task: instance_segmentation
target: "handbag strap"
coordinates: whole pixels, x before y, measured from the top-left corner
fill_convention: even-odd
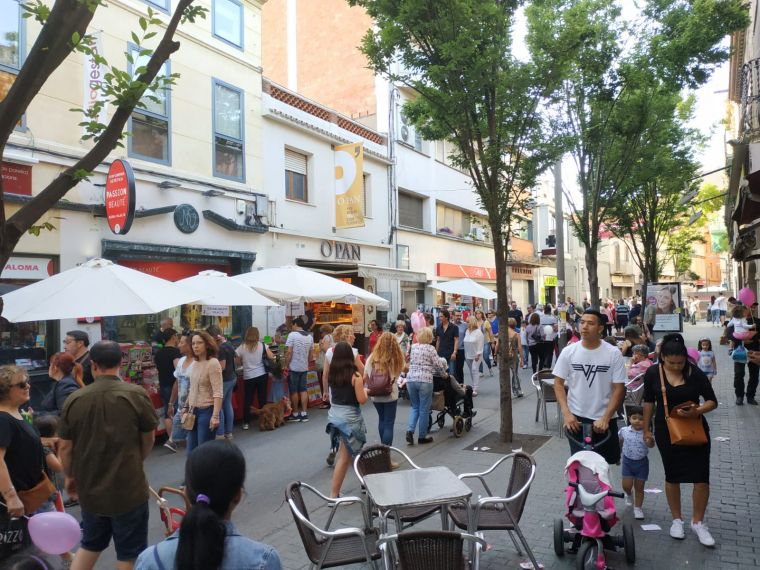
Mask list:
[[[662,393],[664,406],[664,413],[667,420],[669,417],[669,410],[666,393],[666,388],[665,383],[664,372],[661,364],[657,366],[659,366],[659,371],[661,386]]]

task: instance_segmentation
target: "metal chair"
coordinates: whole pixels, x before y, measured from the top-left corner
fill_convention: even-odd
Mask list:
[[[478,479],[488,496],[479,499],[468,509],[461,505],[453,505],[449,507],[449,515],[454,525],[471,533],[488,530],[503,530],[507,532],[519,555],[524,555],[514,535],[515,532],[536,570],[540,567],[518,524],[523,512],[528,493],[536,473],[536,463],[531,455],[521,452],[515,452],[499,459],[486,471],[479,473],[467,473],[459,475],[460,480],[471,479]],[[499,466],[511,457],[512,461],[505,496],[494,495],[486,480],[486,476],[494,472]]]
[[[420,469],[409,456],[400,449],[383,444],[372,444],[364,446],[354,461],[354,470],[364,489],[364,475],[391,472],[391,454],[395,453],[401,456],[405,462],[409,464],[412,469]],[[399,509],[399,520],[396,520],[395,512],[388,513],[387,517],[394,520],[397,533],[441,511],[440,506],[422,506]],[[367,511],[370,517],[374,516],[375,510],[371,502],[371,498],[367,492]],[[445,520],[442,512],[442,524],[445,525]]]
[[[554,375],[552,369],[543,369],[532,375],[531,382],[536,390],[537,394],[537,399],[535,421],[539,421],[539,411],[543,410],[544,427],[548,431],[547,403],[557,403],[557,412],[558,418],[561,418],[559,406],[554,389],[554,385],[546,384],[542,379],[554,379]],[[561,435],[562,422],[559,420],[559,430]]]
[[[410,531],[380,538],[379,545],[383,555],[384,569],[389,570],[462,570],[466,569],[475,570],[479,568],[480,551],[486,547],[486,541],[480,536],[464,533],[448,531]],[[472,555],[468,561],[464,555],[464,541],[472,543]],[[392,550],[388,546],[395,544],[398,558],[395,563]]]
[[[375,561],[380,559],[381,555],[377,544],[379,537],[378,529],[370,527],[368,515],[360,498],[356,497],[344,497],[336,499],[325,496],[312,486],[296,480],[286,487],[286,497],[308,557],[311,563],[310,569],[327,568],[365,562],[369,568],[377,568]],[[361,506],[365,528],[352,527],[328,530],[336,511],[341,507],[357,503]],[[302,489],[306,489],[333,507],[324,529],[311,522],[302,494]]]

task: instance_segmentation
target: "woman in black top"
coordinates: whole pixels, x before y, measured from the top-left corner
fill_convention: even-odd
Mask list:
[[[366,441],[366,426],[359,407],[368,400],[368,394],[363,382],[362,376],[355,364],[353,350],[347,342],[339,342],[334,348],[330,365],[329,382],[331,407],[328,413],[328,423],[327,430],[332,436],[337,436],[339,440],[339,452],[332,479],[331,497],[338,497],[347,471],[352,461],[352,457],[360,451]]]
[[[651,420],[654,413],[655,440],[665,469],[667,501],[673,517],[670,533],[673,538],[684,539],[684,535],[681,506],[680,483],[690,483],[694,484],[692,528],[703,545],[713,546],[715,542],[703,522],[709,497],[710,448],[709,427],[703,415],[717,408],[717,400],[711,384],[703,372],[687,361],[687,350],[681,334],[671,334],[664,337],[660,354],[660,364],[649,367],[644,378],[644,438],[647,443],[652,442]],[[672,445],[665,417],[660,371],[661,367],[670,415],[685,418],[702,416],[702,421],[708,436],[708,443],[701,446]],[[690,402],[695,405],[687,409],[674,409],[678,406]]]

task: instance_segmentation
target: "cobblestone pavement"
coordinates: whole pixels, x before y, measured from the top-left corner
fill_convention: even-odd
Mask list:
[[[687,344],[694,347],[701,336],[712,338],[718,355],[719,374],[714,381],[720,407],[708,415],[712,439],[711,495],[706,521],[718,544],[713,549],[703,548],[689,528],[683,542],[669,538],[670,517],[664,493],[645,495],[645,523],[659,524],[661,531],[644,531],[634,523],[637,557],[636,567],[651,569],[747,569],[760,567],[760,495],[756,487],[760,470],[760,447],[756,441],[760,430],[760,408],[734,405],[732,366],[725,347],[718,347],[719,329],[701,324],[685,328]],[[300,479],[328,492],[332,471],[324,462],[328,444],[324,431],[326,412],[314,409],[309,424],[288,425],[273,432],[237,432],[235,441],[248,457],[247,497],[232,516],[241,533],[277,547],[286,570],[298,570],[310,567],[289,510],[282,502],[287,482]],[[556,557],[552,548],[552,521],[563,514],[564,465],[569,453],[566,440],[557,436],[555,408],[549,408],[550,433],[534,420],[536,402],[527,371],[520,370],[525,397],[514,402],[514,431],[552,435],[551,439],[535,453],[537,472],[520,524],[538,560],[548,569],[575,568],[575,556]],[[399,404],[394,443],[408,452],[420,466],[447,465],[456,473],[487,469],[499,456],[465,449],[487,433],[498,430],[498,380],[485,374],[475,403],[478,414],[473,430],[457,440],[449,435],[450,421],[441,432],[433,432],[433,445],[407,447],[402,440],[409,408],[408,403]],[[489,570],[516,568],[527,558],[518,556],[505,533],[486,532],[486,538],[493,548],[482,556],[481,567]],[[181,482],[184,457],[157,448],[146,465],[153,486]],[[646,488],[664,490],[664,476],[657,448],[650,451],[650,479]],[[370,440],[377,439],[376,414],[371,405],[363,408]],[[162,539],[161,525],[154,508],[151,515],[150,543]],[[344,495],[360,493],[357,478],[349,471],[343,490]],[[608,563],[613,569],[626,567],[623,552],[608,554]],[[360,522],[357,512],[340,515],[335,525],[355,525]],[[688,521],[691,513],[690,488],[683,486],[684,519]],[[631,510],[616,500],[623,522],[635,523]],[[324,522],[330,511],[322,506],[313,513],[317,522]],[[620,489],[620,467],[611,467],[613,486]],[[113,567],[111,547],[98,567]],[[420,528],[434,528],[438,517],[421,524]],[[714,437],[728,437],[729,441],[717,442]]]

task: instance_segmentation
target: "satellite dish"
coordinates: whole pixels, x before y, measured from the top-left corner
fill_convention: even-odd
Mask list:
[[[689,191],[680,199],[679,203],[682,207],[688,203],[696,197],[698,193],[698,189],[693,189]]]
[[[701,210],[694,212],[691,216],[688,222],[688,226],[693,224],[701,217],[703,213],[702,210]]]

